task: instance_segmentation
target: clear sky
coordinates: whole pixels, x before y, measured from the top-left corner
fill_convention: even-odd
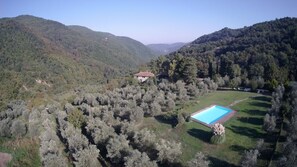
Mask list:
[[[297,17],[297,0],[0,0],[0,17],[14,17],[20,15],[27,14],[57,21],[67,25],[79,25],[84,26],[96,31],[108,32],[120,36],[127,36],[140,41],[145,44],[156,43],[190,42],[204,34],[208,34],[226,27],[233,28],[239,28],[252,25],[259,22],[267,21],[285,17]]]

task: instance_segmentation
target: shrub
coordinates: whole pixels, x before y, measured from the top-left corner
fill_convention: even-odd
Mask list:
[[[79,110],[77,109],[73,111],[68,114],[67,119],[72,125],[73,123],[73,126],[77,128],[81,128],[85,122],[86,121],[84,116],[82,112]]]
[[[218,123],[215,123],[217,124],[213,124],[215,125],[211,127],[212,129],[213,135],[210,140],[211,143],[214,144],[221,144],[225,142],[225,129],[223,125]]]
[[[220,144],[224,143],[226,139],[225,138],[225,134],[221,135],[213,135],[210,140],[211,143],[214,144]]]

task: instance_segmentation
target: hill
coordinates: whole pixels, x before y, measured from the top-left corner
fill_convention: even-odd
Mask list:
[[[225,77],[226,85],[233,87],[241,85],[257,87],[258,82],[264,81],[268,87],[273,87],[280,83],[286,83],[287,81],[296,80],[297,76],[297,18],[282,18],[271,21],[260,23],[247,27],[236,29],[225,28],[219,31],[198,38],[191,43],[177,51],[166,56],[165,61],[163,57],[151,62],[151,65],[154,70],[174,80],[181,79],[185,79],[189,72],[189,64],[196,66],[191,70],[194,70],[193,77],[197,76],[202,78],[207,77],[219,80]]]
[[[151,50],[141,43],[130,38],[116,36],[109,33],[96,32],[84,27],[76,26],[66,26],[61,23],[32,16],[25,15],[12,18],[4,18],[0,19],[0,71],[1,82],[0,91],[0,103],[4,104],[7,99],[13,99],[18,97],[33,96],[30,92],[38,90],[42,92],[43,90],[59,91],[82,84],[103,83],[114,76],[119,75],[137,67],[137,66],[150,60],[154,55]]]
[[[186,45],[186,43],[178,42],[179,43],[167,44],[148,44],[147,47],[148,47],[152,50],[158,55],[164,55],[168,54],[172,52],[174,52],[181,48],[182,46]]]

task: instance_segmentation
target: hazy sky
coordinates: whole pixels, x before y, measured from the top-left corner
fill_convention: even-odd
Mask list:
[[[289,17],[297,17],[297,0],[84,0],[0,0],[0,17],[14,17],[20,15],[27,14],[57,21],[67,25],[78,25],[85,26],[93,30],[107,32],[120,36],[127,36],[140,41],[145,44],[157,43],[190,42],[202,35],[211,33],[225,27],[234,28],[240,28],[244,26],[249,26],[259,22],[267,21],[288,16]]]

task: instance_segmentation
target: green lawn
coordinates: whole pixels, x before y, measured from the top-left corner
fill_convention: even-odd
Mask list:
[[[266,113],[268,108],[270,108],[270,96],[265,96],[253,97],[260,94],[234,91],[218,91],[209,94],[189,103],[179,110],[179,112],[185,112],[192,113],[213,104],[227,106],[236,100],[247,99],[231,107],[234,110],[238,111],[236,115],[223,124],[226,128],[226,142],[221,145],[212,145],[208,143],[211,136],[210,128],[204,126],[194,122],[188,122],[183,125],[173,129],[170,124],[158,121],[153,118],[146,118],[143,125],[155,131],[160,138],[173,139],[181,142],[183,146],[181,160],[184,165],[189,160],[193,158],[196,152],[201,151],[205,154],[208,155],[214,166],[227,166],[238,165],[239,161],[244,150],[253,148],[255,145],[258,138],[265,138],[266,134],[262,129],[263,117]],[[259,160],[259,166],[265,166],[268,162],[265,157]],[[272,145],[269,143],[264,143],[268,146]]]

